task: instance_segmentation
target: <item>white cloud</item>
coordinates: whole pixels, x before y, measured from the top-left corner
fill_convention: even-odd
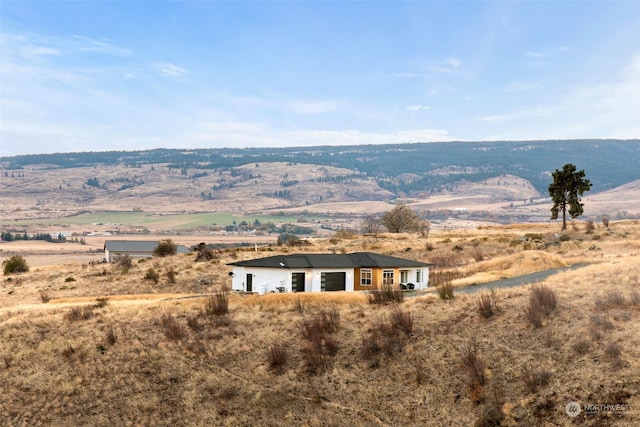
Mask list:
[[[541,82],[526,82],[516,81],[508,84],[504,91],[508,93],[514,93],[525,92],[543,88]]]
[[[427,71],[439,73],[453,73],[459,70],[462,63],[458,58],[452,57],[448,57],[441,61],[426,64]]]
[[[628,64],[616,75],[611,75],[608,80],[599,82],[587,81],[581,82],[554,97],[549,97],[549,104],[542,106],[524,107],[511,111],[485,115],[476,119],[491,126],[487,128],[488,134],[498,134],[507,139],[563,139],[586,138],[640,138],[640,53],[633,55]]]
[[[552,116],[557,113],[558,108],[551,106],[543,106],[541,107],[537,107],[527,108],[508,113],[501,114],[487,115],[479,117],[478,120],[485,122],[501,123],[519,120],[527,120],[536,118]]]
[[[61,53],[60,49],[42,46],[25,46],[23,49],[23,54],[26,56],[59,56]]]
[[[157,63],[153,65],[163,76],[172,77],[179,77],[189,72],[186,69],[170,63]]]
[[[458,59],[454,57],[449,57],[445,59],[444,63],[447,65],[448,65],[453,68],[459,68],[461,64],[461,61]]]
[[[305,115],[310,114],[321,114],[335,111],[339,108],[335,101],[292,101],[287,104],[289,110],[297,114],[301,114]]]
[[[430,108],[430,106],[422,105],[408,105],[405,110],[413,112],[418,111],[422,111],[429,110]]]
[[[542,58],[545,56],[542,52],[534,51],[525,51],[525,55],[532,58]]]
[[[71,49],[78,52],[85,53],[119,56],[127,56],[132,55],[132,51],[130,49],[117,46],[105,40],[98,40],[85,36],[75,35],[72,40],[68,42],[62,39],[62,45],[68,44]]]
[[[416,129],[384,133],[374,132],[368,132],[356,130],[343,130],[339,131],[331,130],[309,130],[291,131],[286,133],[287,139],[295,145],[313,146],[314,145],[352,145],[375,144],[405,143],[410,142],[431,142],[452,140],[447,131],[443,130]]]
[[[462,67],[462,61],[455,57],[448,57],[444,59],[436,61],[419,61],[413,64],[418,69],[417,71],[397,72],[392,75],[396,78],[428,78],[433,73],[450,74],[462,72],[461,65]]]

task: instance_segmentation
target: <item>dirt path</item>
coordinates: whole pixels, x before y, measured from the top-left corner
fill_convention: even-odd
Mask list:
[[[534,283],[545,279],[550,276],[564,271],[571,270],[587,266],[589,264],[576,264],[569,267],[551,269],[529,274],[482,284],[463,287],[454,289],[456,293],[461,293],[470,294],[493,289],[501,289],[514,287]]]

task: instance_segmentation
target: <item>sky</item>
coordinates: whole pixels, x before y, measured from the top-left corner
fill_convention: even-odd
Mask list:
[[[1,0],[0,5],[0,156],[62,152],[182,148],[264,147],[394,143],[409,142],[611,138],[640,138],[640,1],[470,1],[141,1],[51,1]]]

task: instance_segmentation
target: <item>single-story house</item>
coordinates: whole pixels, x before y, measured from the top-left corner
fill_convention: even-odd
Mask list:
[[[428,287],[429,275],[429,263],[368,252],[359,252],[348,254],[308,254],[278,255],[264,258],[228,263],[232,267],[232,290],[257,293],[276,292],[304,292],[349,291],[380,289],[386,286],[421,290]]]
[[[113,262],[116,256],[129,255],[132,259],[148,258],[152,257],[155,249],[158,245],[160,241],[147,241],[125,240],[106,240],[104,245],[105,259],[108,262]],[[186,246],[178,245],[177,249],[177,253],[188,253],[190,250]]]

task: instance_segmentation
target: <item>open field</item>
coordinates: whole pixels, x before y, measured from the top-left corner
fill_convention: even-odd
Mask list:
[[[582,222],[562,236],[557,224],[494,225],[462,229],[435,229],[428,240],[413,234],[341,235],[331,239],[315,238],[309,248],[276,247],[265,242],[254,248],[223,250],[220,259],[196,263],[192,254],[135,262],[131,269],[70,259],[58,265],[32,263],[56,244],[3,243],[1,255],[21,253],[32,267],[29,272],[4,276],[0,284],[0,388],[13,392],[0,394],[1,425],[222,425],[393,426],[546,425],[627,426],[640,424],[640,221],[621,221],[587,232]],[[542,282],[553,293],[556,305],[536,318],[531,304],[532,286],[501,290],[491,295],[458,295],[452,300],[439,299],[436,288],[390,305],[371,305],[363,293],[227,295],[228,313],[216,315],[210,309],[224,294],[218,293],[229,281],[227,262],[285,252],[364,251],[371,251],[432,262],[431,280],[462,286],[583,262],[587,267],[554,275]],[[568,417],[564,407],[573,400],[584,408],[576,418]],[[143,279],[149,268],[161,273],[159,283]],[[588,405],[618,405],[616,410],[587,411]],[[481,298],[490,300],[491,314],[481,310]],[[87,241],[86,250],[101,247],[98,239]],[[175,284],[170,281],[168,271],[175,271]],[[179,244],[184,236],[171,236]]]
[[[96,225],[140,227],[165,230],[175,229],[207,228],[213,226],[220,226],[231,225],[235,220],[238,224],[243,221],[252,224],[257,220],[261,222],[288,223],[297,221],[297,217],[281,215],[236,215],[229,213],[219,212],[188,214],[161,214],[145,212],[104,212],[85,213],[60,218],[0,220],[0,225],[7,226],[60,226],[83,225],[90,227]],[[320,217],[306,217],[304,221],[319,221]]]

